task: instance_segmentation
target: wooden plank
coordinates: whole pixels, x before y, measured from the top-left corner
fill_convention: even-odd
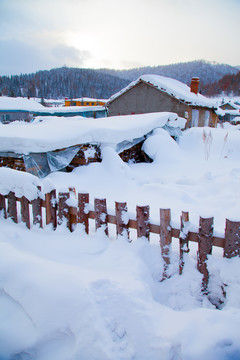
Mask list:
[[[179,247],[180,245],[179,254],[179,274],[181,275],[183,270],[184,264],[184,253],[190,252],[189,251],[189,243],[188,245],[189,239],[189,232],[187,226],[188,228],[189,218],[189,213],[187,212],[182,212],[182,215],[180,219],[181,224],[181,228],[179,240]]]
[[[41,229],[43,227],[42,216],[42,200],[39,195],[40,195],[41,191],[41,187],[39,185],[38,188],[38,197],[31,202],[32,206],[33,218],[33,223],[34,225],[38,225]]]
[[[128,225],[129,221],[128,215],[127,204],[126,202],[115,202],[116,221],[116,230],[117,236],[125,236],[126,234],[128,241],[129,239],[129,229]]]
[[[225,240],[223,237],[219,237],[215,236],[213,238],[213,244],[214,246],[224,248]],[[189,241],[198,243],[199,238],[199,234],[196,232],[189,231],[188,235],[189,237]],[[156,234],[160,234],[160,225],[154,224],[149,224],[150,232]],[[180,229],[175,228],[171,228],[171,236],[178,239],[180,235]],[[132,219],[129,219],[128,227],[132,229],[137,229],[137,221]],[[115,224],[116,224],[116,217],[113,215],[108,215],[107,217],[108,223]],[[91,219],[95,219],[95,212],[91,210],[92,211],[89,211],[88,217]]]
[[[221,237],[214,236],[213,239],[213,244],[214,246],[224,248],[225,239]],[[190,230],[189,235],[189,241],[194,242],[198,242],[198,238],[199,234],[194,232],[191,232]]]
[[[69,209],[69,228],[72,233],[75,229],[77,224],[77,216],[78,214],[77,207],[70,206]]]
[[[15,223],[18,223],[17,210],[17,203],[16,199],[15,194],[14,192],[10,191],[8,195],[7,194],[8,204],[7,217],[12,219]]]
[[[150,233],[159,234],[160,234],[160,225],[153,224],[149,224],[150,228]]]
[[[71,162],[70,164],[73,165],[85,165],[87,164],[87,160],[84,158],[74,158]]]
[[[56,194],[56,190],[53,190],[49,193],[45,194],[45,198],[46,214],[46,224],[52,224],[54,230],[57,226],[57,211]]]
[[[213,246],[224,248],[225,240],[225,238],[219,237],[214,236],[213,239]]]
[[[108,236],[108,229],[107,214],[107,210],[106,199],[96,199],[94,200],[95,216],[95,224],[96,230],[101,228],[104,229],[105,234]]]
[[[4,195],[0,194],[0,214],[2,211],[2,214],[5,219],[7,218],[6,203],[6,199]]]
[[[137,231],[137,236],[138,238],[145,237],[149,242],[150,228],[150,222],[149,213],[150,209],[148,205],[146,206],[137,206],[136,209],[136,213]]]
[[[227,219],[226,218],[225,236],[224,255],[224,257],[229,258],[235,257],[240,255],[240,222],[231,221]]]
[[[26,223],[27,228],[30,229],[30,220],[29,203],[30,203],[28,199],[24,196],[21,199],[21,218],[22,222]]]
[[[199,227],[198,260],[198,269],[203,275],[202,290],[207,293],[207,289],[208,285],[209,275],[206,262],[207,260],[208,255],[212,253],[213,239],[213,217],[209,218],[204,218],[200,217]]]
[[[170,209],[160,209],[160,244],[161,248],[162,256],[164,263],[163,273],[162,280],[166,279],[168,277],[167,273],[168,267],[170,263],[170,248],[172,240],[171,227],[170,223],[171,219],[171,213]]]
[[[116,224],[116,216],[114,215],[109,215],[108,213],[107,218],[107,222],[113,224],[117,225]]]
[[[58,225],[62,225],[63,222],[66,221],[66,224],[68,228],[70,228],[69,215],[69,204],[68,206],[67,201],[70,197],[70,196],[69,192],[59,192],[58,199]]]
[[[91,219],[95,219],[96,218],[96,214],[95,211],[90,210],[88,214],[88,217]]]
[[[82,224],[84,227],[86,234],[90,233],[89,232],[89,213],[88,209],[89,201],[89,194],[87,193],[78,193],[78,217],[77,219],[78,223]]]

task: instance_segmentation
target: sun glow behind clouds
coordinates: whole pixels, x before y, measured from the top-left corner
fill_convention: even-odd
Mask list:
[[[240,11],[240,3],[233,0],[184,0],[126,0],[101,0],[54,0],[50,2],[46,0],[7,0],[0,0],[0,49],[1,55],[5,51],[0,67],[0,74],[8,73],[27,72],[28,66],[19,68],[19,56],[21,56],[20,63],[32,63],[33,71],[37,51],[42,60],[37,62],[38,69],[48,68],[46,64],[50,67],[60,66],[64,64],[68,66],[91,67],[97,68],[102,67],[122,68],[138,66],[167,64],[198,59],[214,60],[235,65],[240,65],[240,54],[236,44],[236,34],[240,34],[240,23],[237,18]],[[12,44],[21,42],[29,48],[28,59],[24,58],[24,53],[15,53],[15,65],[9,54],[13,53]]]

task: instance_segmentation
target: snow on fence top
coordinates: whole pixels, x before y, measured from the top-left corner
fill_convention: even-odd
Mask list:
[[[31,174],[25,172],[21,172],[9,168],[1,167],[0,170],[0,176],[1,180],[0,185],[0,194],[7,195],[10,191],[14,192],[17,197],[25,196],[29,201],[36,199],[39,195],[38,187],[41,186],[46,193],[54,189],[54,185],[49,179],[42,181],[37,177]]]
[[[109,98],[108,103],[109,103],[117,98],[140,82],[144,82],[149,84],[164,92],[165,92],[179,100],[184,102],[188,104],[205,107],[212,108],[218,108],[216,101],[211,100],[200,94],[196,94],[190,91],[190,87],[183,83],[177,80],[170,78],[158,75],[154,75],[148,74],[150,75],[142,75],[136,80],[132,82],[126,87],[120,91]]]
[[[20,122],[16,121],[7,125],[0,124],[0,151],[5,152],[13,152],[21,154],[37,153],[50,151],[64,148],[79,144],[94,143],[98,143],[116,148],[116,145],[126,140],[130,140],[142,137],[153,130],[164,126],[184,128],[186,120],[178,117],[176,113],[161,112],[163,113],[156,113],[133,115],[116,116],[112,117],[97,119],[88,118],[87,120],[81,116],[71,117],[56,117],[52,116],[46,117],[37,117],[35,121],[31,123]]]

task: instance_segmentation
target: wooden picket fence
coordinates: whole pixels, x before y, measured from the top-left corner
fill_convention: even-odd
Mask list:
[[[107,208],[106,199],[95,199],[93,210],[89,210],[89,193],[76,193],[74,188],[69,188],[69,192],[60,192],[56,197],[56,189],[43,195],[39,186],[39,197],[30,202],[24,195],[20,198],[15,196],[15,193],[11,191],[8,195],[0,195],[0,211],[4,218],[11,218],[16,224],[20,218],[30,230],[31,224],[36,225],[43,229],[43,213],[45,213],[45,224],[51,224],[54,229],[65,222],[70,231],[73,232],[77,224],[82,224],[87,234],[89,233],[89,219],[95,219],[95,230],[102,228],[107,236],[108,234],[108,224],[116,224],[116,235],[125,235],[129,240],[129,229],[136,229],[138,238],[143,237],[150,240],[150,233],[159,234],[159,238],[164,267],[162,278],[164,281],[168,276],[168,267],[170,263],[170,250],[172,241],[172,237],[179,239],[179,274],[182,274],[184,266],[184,254],[189,252],[189,241],[198,242],[198,262],[197,266],[203,277],[202,290],[207,293],[209,274],[207,267],[207,256],[212,253],[213,246],[215,246],[223,248],[223,257],[230,258],[240,255],[240,222],[234,222],[227,219],[224,238],[213,236],[213,217],[209,218],[204,218],[200,217],[199,224],[199,232],[194,232],[188,231],[189,217],[188,212],[182,212],[180,219],[180,229],[171,227],[171,213],[170,209],[160,209],[160,221],[159,225],[150,223],[150,210],[149,206],[136,206],[136,220],[128,218],[127,202],[115,202],[115,215],[111,215],[107,213]],[[72,201],[68,201],[74,196],[78,206],[71,206]],[[30,217],[30,207],[33,211]]]

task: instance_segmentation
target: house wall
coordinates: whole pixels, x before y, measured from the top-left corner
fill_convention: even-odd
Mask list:
[[[193,110],[198,110],[199,112],[199,114],[198,127],[202,127],[206,126],[215,127],[217,126],[218,118],[218,117],[214,111],[208,108],[197,107],[189,106],[189,120],[186,127],[192,127],[193,125],[192,118],[193,118],[192,114]],[[208,124],[205,124],[205,120],[206,112],[209,112],[209,117]]]
[[[0,111],[0,122],[6,124],[10,123],[11,122],[16,120],[20,120],[24,121],[29,122],[31,121],[32,117],[30,113],[31,112],[19,111]]]
[[[187,128],[192,126],[192,108],[199,110],[199,122],[198,126],[204,126],[205,122],[205,111],[210,109],[208,109],[197,107],[193,107],[185,104],[172,97],[168,94],[157,89],[142,82],[141,82],[111,102],[108,107],[109,116],[136,114],[156,112],[160,112],[164,111],[177,113],[181,117],[188,119],[186,125]],[[213,115],[213,111],[211,109],[210,112],[209,123],[211,124]]]
[[[225,110],[235,110],[236,108],[227,103],[228,104],[225,104],[219,107],[222,109]]]

